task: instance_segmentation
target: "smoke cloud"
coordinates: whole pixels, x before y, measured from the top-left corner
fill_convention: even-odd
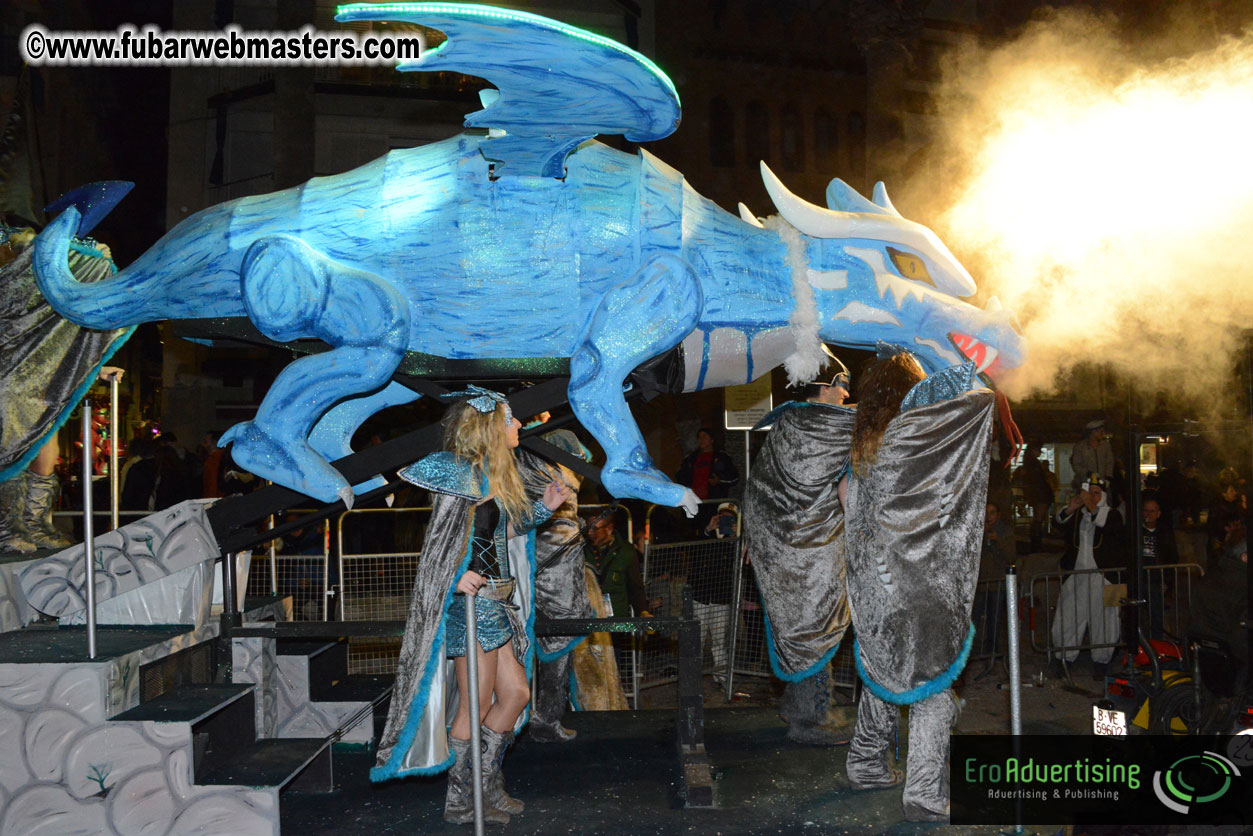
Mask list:
[[[1253,311],[1253,30],[1239,37],[1211,38],[1204,48],[1182,43],[1184,27],[1171,27],[1170,39],[1129,43],[1111,20],[1069,11],[1032,25],[1011,43],[993,49],[973,48],[948,56],[938,105],[943,125],[940,147],[953,189],[931,196],[941,233],[978,278],[983,295],[997,295],[1019,318],[1029,351],[1029,366],[1003,383],[1011,397],[1051,389],[1068,369],[1085,362],[1105,362],[1143,384],[1195,395],[1229,383],[1233,355]]]

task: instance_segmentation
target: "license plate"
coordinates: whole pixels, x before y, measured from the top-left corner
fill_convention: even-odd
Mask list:
[[[1127,736],[1127,724],[1125,712],[1093,706],[1093,734],[1103,736]]]

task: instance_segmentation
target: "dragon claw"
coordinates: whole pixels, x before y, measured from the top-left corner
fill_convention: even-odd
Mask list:
[[[321,502],[330,503],[342,500],[348,509],[352,509],[353,491],[342,475],[319,455],[306,443],[283,438],[253,420],[235,425],[222,435],[220,444],[234,443],[231,455],[237,464],[255,474],[305,494]]]

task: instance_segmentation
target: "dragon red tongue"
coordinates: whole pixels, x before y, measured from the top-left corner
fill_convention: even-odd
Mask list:
[[[971,336],[955,332],[949,335],[955,345],[967,358],[975,363],[977,367],[982,367],[986,361],[987,348],[985,344]]]

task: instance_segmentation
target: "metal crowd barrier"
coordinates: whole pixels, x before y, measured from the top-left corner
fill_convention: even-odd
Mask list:
[[[738,644],[742,634],[749,641],[746,631],[737,630],[741,612],[743,565],[742,561],[741,510],[738,502],[726,498],[700,501],[702,508],[711,511],[725,502],[735,506],[736,518],[733,536],[706,536],[696,529],[714,514],[698,512],[694,520],[687,520],[681,509],[651,505],[645,515],[646,536],[642,572],[649,600],[663,599],[658,615],[674,617],[685,588],[691,588],[695,614],[701,623],[702,658],[709,658],[702,666],[702,674],[713,674],[729,700],[733,692],[733,677],[740,651],[752,657],[753,649]],[[647,636],[639,648],[637,684],[639,688],[650,688],[674,682],[677,675],[677,647],[668,637]],[[703,657],[706,642],[710,647],[710,656]],[[764,626],[760,634],[764,645]]]
[[[245,594],[251,596],[292,596],[293,621],[326,621],[329,613],[329,587],[328,570],[330,552],[329,521],[323,520],[314,523],[319,533],[316,550],[302,553],[293,550],[294,538],[289,537],[281,541],[271,541],[266,558],[254,557],[249,570]],[[314,512],[307,509],[291,509],[288,515],[297,515]],[[268,527],[274,527],[272,518]]]
[[[413,508],[372,508],[348,510],[335,518],[334,539],[328,538],[322,556],[277,554],[280,591],[292,587],[292,578],[319,579],[322,604],[334,597],[336,619],[344,621],[405,621],[407,614],[431,507]],[[350,639],[349,673],[388,674],[394,672],[401,645],[400,636],[357,636]],[[628,646],[624,635],[621,640],[630,649],[619,655],[620,672],[625,692],[638,702],[634,673],[637,669],[634,646]],[[629,509],[618,505],[616,527],[621,538],[623,530],[629,543],[635,527]],[[579,507],[580,518],[588,519],[610,506],[589,503]],[[328,565],[334,554],[339,588],[326,582]]]
[[[975,634],[968,664],[983,661],[983,670],[974,678],[979,679],[991,671],[998,662],[1004,662],[1007,650],[1006,637],[1009,631],[1007,620],[1005,578],[1001,577],[977,582],[974,596],[971,617]]]
[[[428,507],[376,508],[356,509],[342,513],[335,520],[335,551],[338,556],[339,593],[336,597],[336,617],[344,621],[406,621],[422,545],[432,509]],[[394,672],[401,645],[400,636],[358,636],[349,641],[349,673],[389,674]]]
[[[1105,600],[1111,596],[1110,587],[1125,582],[1128,570],[1123,566],[1107,569],[1061,570],[1036,574],[1030,581],[1031,643],[1035,651],[1048,654],[1049,660],[1068,652],[1120,647],[1125,643],[1121,636],[1121,617],[1107,616],[1106,609],[1114,609],[1118,616],[1118,602],[1111,607],[1104,607]],[[1181,636],[1186,629],[1190,613],[1193,574],[1203,575],[1202,567],[1194,563],[1153,564],[1142,568],[1141,589],[1148,603],[1150,634]],[[1113,635],[1102,642],[1094,642],[1087,620],[1110,617],[1114,625]],[[1068,580],[1076,591],[1072,594],[1087,598],[1082,604],[1064,607],[1058,612],[1062,592]],[[1053,628],[1057,622],[1072,636],[1070,641],[1064,636],[1054,639]],[[1099,585],[1087,578],[1106,576]]]

